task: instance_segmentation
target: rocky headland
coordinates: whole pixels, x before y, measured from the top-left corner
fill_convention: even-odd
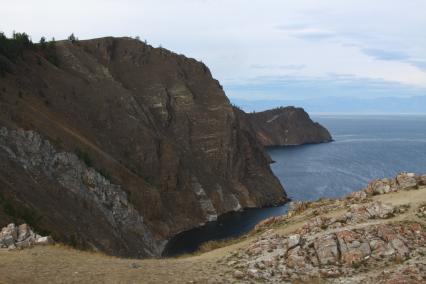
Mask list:
[[[155,48],[135,39],[110,37],[83,41],[71,40],[34,45],[21,35],[14,46],[22,46],[16,53],[6,49],[0,49],[0,225],[27,223],[37,231],[49,233],[55,240],[81,248],[97,250],[115,255],[133,257],[160,256],[167,240],[176,234],[214,220],[221,214],[246,208],[277,205],[287,201],[285,191],[269,167],[269,158],[242,116],[233,109],[220,84],[212,76],[208,68],[202,63],[162,48]]]
[[[248,113],[247,117],[258,140],[265,146],[287,146],[319,143],[323,143],[332,141],[332,138],[328,130],[317,122],[312,121],[308,114],[301,108],[291,107],[281,107],[279,108],[258,112]]]

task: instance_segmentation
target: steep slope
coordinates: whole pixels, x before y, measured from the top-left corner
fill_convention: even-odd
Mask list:
[[[82,247],[92,247],[115,255],[138,256],[159,255],[167,239],[179,232],[216,219],[218,215],[243,208],[273,205],[287,201],[284,190],[269,168],[269,159],[254,137],[241,126],[243,122],[238,118],[219,84],[204,64],[160,48],[154,48],[139,41],[128,38],[103,38],[73,42],[67,41],[57,42],[54,49],[47,51],[41,47],[25,50],[21,59],[9,62],[10,69],[0,80],[0,152],[2,159],[0,167],[0,187],[3,203],[0,207],[0,223],[27,221],[29,215],[39,216],[30,222],[39,232],[48,231],[59,241],[66,241]]]
[[[296,145],[329,142],[333,140],[328,130],[318,123],[312,121],[307,113],[302,108],[288,107],[283,107],[261,112],[247,114],[248,118],[257,137],[264,146],[277,146]]]

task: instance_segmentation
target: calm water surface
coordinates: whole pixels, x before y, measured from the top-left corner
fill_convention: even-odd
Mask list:
[[[277,147],[268,149],[268,153],[276,163],[271,165],[272,169],[284,186],[289,197],[295,200],[315,200],[321,197],[342,197],[353,191],[361,189],[372,179],[383,177],[392,177],[403,170],[418,173],[426,173],[426,116],[324,116],[313,116],[314,120],[319,122],[329,129],[335,141],[331,143],[290,147]],[[288,210],[288,205],[279,207],[262,209],[253,209],[238,213],[233,213],[222,216],[217,222],[212,222],[203,227],[182,233],[171,240],[165,251],[165,255],[174,255],[187,252],[193,252],[204,242],[211,240],[223,239],[238,236],[247,232],[263,219],[284,214]]]

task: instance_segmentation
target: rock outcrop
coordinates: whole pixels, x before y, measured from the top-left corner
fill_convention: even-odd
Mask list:
[[[160,255],[165,242],[177,233],[216,219],[219,215],[244,208],[277,205],[287,200],[284,190],[269,168],[269,158],[251,132],[244,129],[244,123],[234,111],[218,82],[212,78],[209,70],[204,64],[161,48],[155,48],[131,38],[103,38],[91,40],[71,42],[67,41],[58,42],[48,53],[41,47],[25,50],[22,57],[10,63],[10,71],[0,78],[0,147],[0,224],[23,222],[30,216],[36,216],[31,225],[51,233],[55,240],[104,251],[111,254],[139,257]]]
[[[228,276],[246,282],[291,283],[295,281],[310,282],[320,280],[325,283],[414,283],[424,283],[426,279],[425,257],[426,253],[426,227],[423,219],[426,205],[422,204],[408,211],[411,206],[417,203],[394,205],[371,199],[375,196],[394,193],[405,194],[404,191],[411,191],[415,190],[426,191],[423,181],[425,177],[407,173],[401,173],[394,179],[385,179],[373,181],[366,188],[343,199],[329,200],[321,200],[314,202],[295,203],[287,215],[270,218],[257,225],[253,233],[261,234],[241,249],[234,251],[222,262],[232,269]],[[306,223],[288,234],[280,234],[277,229],[305,216]]]
[[[302,108],[288,107],[283,107],[260,112],[246,114],[258,139],[265,146],[283,146],[330,142],[332,138],[328,130],[318,123],[312,121],[307,113]]]
[[[49,236],[41,236],[33,232],[31,228],[26,224],[22,224],[18,226],[12,223],[2,228],[0,232],[0,248],[14,249],[19,248],[25,248],[30,247],[36,245],[47,245],[54,244],[53,239]]]

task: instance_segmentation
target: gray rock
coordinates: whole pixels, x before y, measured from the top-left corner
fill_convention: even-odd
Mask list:
[[[245,274],[244,276],[244,273],[239,270],[235,270],[233,274],[234,277],[238,279],[240,279],[244,278]]]
[[[12,249],[19,248],[26,248],[30,247],[34,245],[46,245],[54,243],[53,239],[49,236],[43,237],[39,235],[34,233],[30,227],[26,224],[22,224],[18,227],[14,224],[9,224],[8,226],[3,228],[0,233],[0,247]]]
[[[35,244],[40,245],[49,245],[54,244],[54,240],[49,236],[45,236],[47,237],[40,237],[36,239]]]
[[[416,178],[414,173],[402,173],[398,175],[397,174],[396,180],[399,186],[402,190],[412,189],[417,187],[417,183]]]
[[[314,247],[317,254],[319,260],[322,265],[335,264],[339,261],[339,252],[336,238],[334,234],[329,234],[331,235],[326,235],[319,238],[314,242]]]

